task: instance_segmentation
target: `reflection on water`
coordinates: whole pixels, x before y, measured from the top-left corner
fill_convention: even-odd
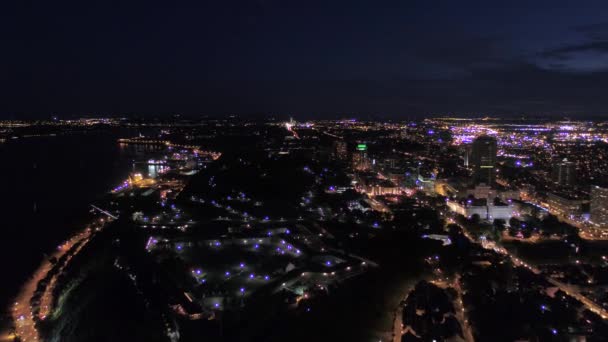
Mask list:
[[[148,169],[147,173],[148,177],[152,178],[156,178],[159,175],[167,171],[168,167],[164,165],[156,164],[148,164]]]

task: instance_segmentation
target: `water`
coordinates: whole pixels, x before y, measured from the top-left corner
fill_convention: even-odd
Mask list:
[[[4,313],[10,300],[17,292],[20,286],[40,263],[43,257],[73,232],[84,227],[84,220],[90,203],[127,177],[133,166],[134,150],[120,145],[115,141],[119,136],[136,135],[131,132],[114,130],[110,131],[107,130],[50,137],[39,137],[10,140],[0,145],[0,233],[2,244],[0,251],[1,278],[0,293],[0,307]],[[4,316],[0,324],[7,324]]]

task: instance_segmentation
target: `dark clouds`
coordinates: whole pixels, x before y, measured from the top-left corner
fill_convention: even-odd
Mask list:
[[[568,72],[579,72],[584,73],[608,71],[608,23],[598,23],[600,24],[586,25],[575,28],[574,31],[578,32],[582,34],[581,41],[567,44],[559,47],[546,50],[540,54],[539,65],[549,69]]]
[[[608,114],[608,101],[603,94],[608,85],[608,5],[602,1],[588,1],[581,7],[569,1],[514,1],[499,6],[483,1],[265,1],[226,1],[186,3],[80,2],[70,5],[48,2],[19,4],[19,8],[2,8],[0,26],[4,45],[0,59],[0,116],[102,113],[173,113],[206,114],[271,112],[310,115],[353,113],[405,116],[443,113],[516,115],[523,114],[587,115]]]

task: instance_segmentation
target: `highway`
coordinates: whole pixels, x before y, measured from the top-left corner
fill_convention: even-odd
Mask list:
[[[13,304],[10,312],[15,328],[15,335],[19,337],[23,342],[31,342],[42,341],[38,331],[35,325],[34,309],[30,302],[36,291],[38,283],[56,266],[48,260],[54,257],[57,261],[62,257],[75,245],[81,243],[70,257],[67,257],[63,265],[57,265],[63,270],[69,262],[84,246],[90,239],[94,231],[92,228],[87,228],[73,236],[68,240],[57,248],[57,249],[50,257],[45,259],[31,277],[22,287]],[[53,301],[52,293],[57,281],[58,272],[56,276],[52,277],[44,291],[40,299],[40,310],[38,318],[42,320],[46,318],[52,311],[51,305]],[[105,223],[104,219],[100,219],[100,224],[96,224],[96,229],[101,229]]]

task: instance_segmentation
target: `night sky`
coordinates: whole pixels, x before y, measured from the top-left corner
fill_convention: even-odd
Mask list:
[[[421,1],[261,0],[257,1],[203,0],[196,2],[174,1],[81,1],[68,4],[60,1],[3,1],[0,7],[0,118],[9,118],[104,114],[206,114],[210,115],[267,113],[319,117],[372,114],[400,117],[449,114],[526,115],[546,114],[576,117],[596,115],[608,117],[608,1]]]

